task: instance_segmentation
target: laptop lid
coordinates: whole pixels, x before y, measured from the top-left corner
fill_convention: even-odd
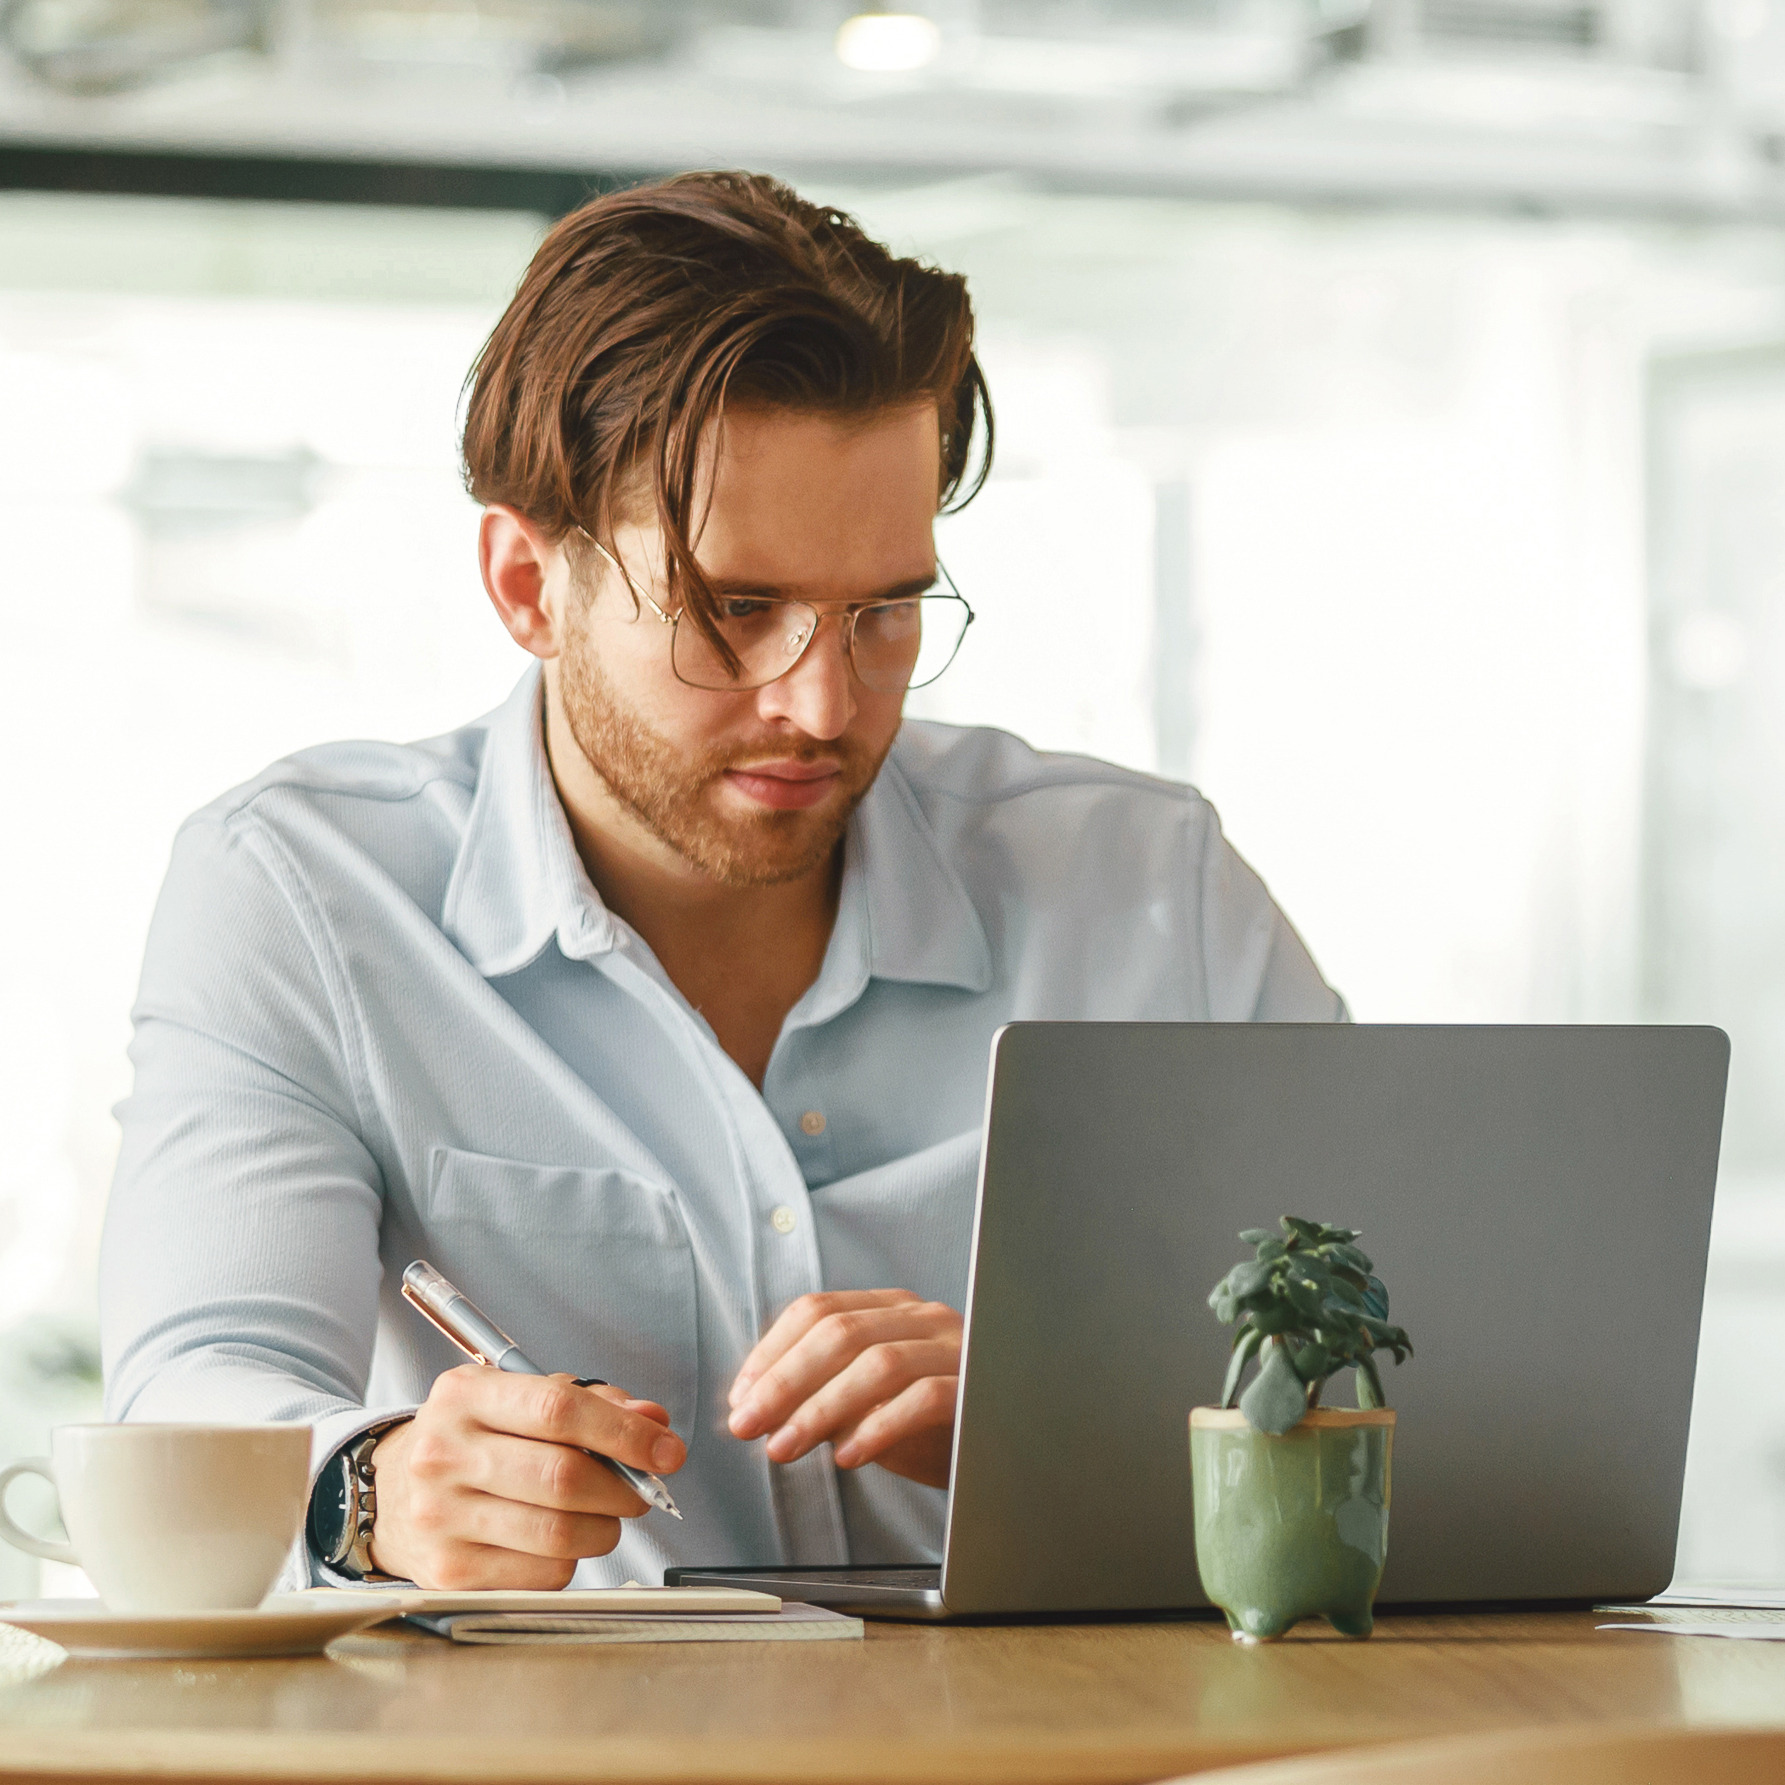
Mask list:
[[[1716,1028],[1085,1023],[1015,1023],[994,1040],[943,1576],[943,1598],[952,1614],[1139,1610],[1205,1605],[1195,1567],[1187,1430],[1189,1409],[1219,1399],[1231,1335],[1205,1305],[1208,1290],[1246,1251],[1235,1235],[1289,1213],[1359,1228],[1418,1354],[1398,1369],[1382,1358],[1388,1399],[1398,1413],[1384,1603],[1633,1598],[1663,1590],[1673,1566],[1728,1056],[1728,1039]],[[1327,1385],[1328,1404],[1351,1405],[1349,1373]]]

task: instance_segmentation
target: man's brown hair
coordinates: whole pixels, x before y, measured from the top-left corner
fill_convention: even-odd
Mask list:
[[[928,398],[937,404],[941,434],[940,507],[961,507],[982,485],[990,463],[993,424],[987,386],[974,353],[974,320],[964,278],[891,253],[840,211],[807,202],[776,179],[740,172],[703,172],[603,195],[563,219],[547,235],[472,370],[463,445],[467,489],[478,502],[510,505],[557,541],[579,526],[604,542],[647,484],[666,548],[670,591],[712,637],[714,597],[692,554],[702,436],[728,400],[853,416]]]

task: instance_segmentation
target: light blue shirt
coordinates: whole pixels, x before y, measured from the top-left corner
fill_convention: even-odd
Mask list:
[[[726,1389],[756,1339],[794,1297],[821,1289],[897,1287],[963,1307],[989,1041],[1011,1019],[1330,1020],[1345,1014],[1293,931],[1195,790],[1084,758],[1039,754],[1002,732],[909,722],[847,831],[838,917],[819,976],[785,1020],[759,1093],[629,926],[605,908],[582,867],[544,755],[537,670],[499,710],[455,733],[419,744],[345,743],[296,754],[198,813],[181,828],[147,947],[100,1277],[108,1410],[115,1419],[310,1422],[316,1463],[381,1415],[413,1408],[459,1356],[398,1297],[401,1269],[424,1256],[462,1287],[543,1367],[605,1378],[664,1404],[690,1452],[672,1487],[687,1521],[634,1519],[614,1555],[579,1567],[578,1585],[657,1579],[665,1564],[936,1560],[946,1497],[877,1469],[837,1471],[826,1447],[788,1467],[726,1431]]]

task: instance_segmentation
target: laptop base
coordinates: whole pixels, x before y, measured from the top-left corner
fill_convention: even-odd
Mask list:
[[[665,1586],[748,1588],[860,1617],[921,1621],[946,1621],[951,1615],[943,1604],[940,1582],[941,1570],[936,1566],[897,1565],[820,1567],[680,1566],[665,1570]]]

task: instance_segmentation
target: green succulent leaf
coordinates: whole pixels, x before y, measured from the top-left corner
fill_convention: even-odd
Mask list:
[[[1388,1349],[1393,1353],[1397,1364],[1403,1361],[1413,1350],[1404,1329],[1379,1322],[1367,1321],[1371,1349]]]
[[[1288,1299],[1297,1313],[1310,1322],[1318,1319],[1323,1311],[1326,1299],[1321,1285],[1302,1279],[1293,1279],[1287,1285]]]
[[[1300,1318],[1293,1306],[1286,1301],[1270,1303],[1263,1307],[1248,1310],[1248,1317],[1257,1330],[1268,1335],[1274,1335],[1292,1330],[1300,1324]]]
[[[1254,1428],[1275,1435],[1286,1433],[1302,1418],[1307,1409],[1307,1391],[1284,1345],[1274,1344],[1266,1349],[1261,1370],[1239,1400],[1240,1411]]]
[[[1233,1267],[1225,1280],[1228,1291],[1235,1299],[1243,1299],[1254,1295],[1269,1286],[1273,1267],[1267,1262],[1254,1260],[1241,1263]]]
[[[1258,1350],[1264,1337],[1256,1328],[1248,1327],[1236,1336],[1220,1404],[1223,1409],[1233,1407],[1245,1366]]]
[[[1361,1323],[1376,1346],[1389,1347],[1398,1345],[1404,1347],[1408,1344],[1407,1337],[1403,1329],[1366,1315]]]
[[[1285,1431],[1317,1400],[1326,1381],[1344,1369],[1354,1370],[1360,1407],[1385,1405],[1376,1353],[1387,1350],[1398,1365],[1414,1353],[1405,1330],[1388,1320],[1389,1296],[1369,1257],[1356,1243],[1361,1231],[1287,1215],[1279,1218],[1277,1234],[1266,1228],[1246,1229],[1239,1237],[1255,1249],[1255,1256],[1233,1266],[1211,1292],[1208,1303],[1221,1323],[1236,1327],[1221,1405],[1237,1404],[1259,1430]],[[1246,1369],[1255,1359],[1260,1367],[1250,1387],[1239,1393]]]
[[[1355,1377],[1356,1403],[1360,1409],[1374,1409],[1386,1407],[1387,1402],[1380,1376],[1373,1359],[1366,1356],[1358,1360]]]

